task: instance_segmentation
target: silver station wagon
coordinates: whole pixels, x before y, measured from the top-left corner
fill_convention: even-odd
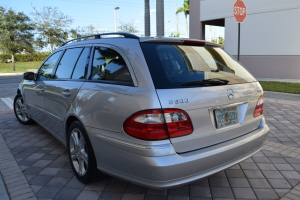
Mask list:
[[[249,72],[216,44],[199,40],[179,38],[141,38],[127,33],[106,33],[79,38],[69,41],[49,56],[36,73],[28,72],[24,74],[24,80],[19,86],[14,103],[15,116],[23,124],[30,124],[36,122],[52,134],[68,148],[69,158],[74,172],[79,180],[84,183],[89,183],[98,179],[105,173],[148,187],[160,189],[174,187],[200,179],[230,167],[244,160],[261,150],[269,129],[263,115],[263,91],[261,86]]]

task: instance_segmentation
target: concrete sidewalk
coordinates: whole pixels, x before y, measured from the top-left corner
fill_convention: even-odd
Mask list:
[[[259,81],[274,81],[283,82],[287,82],[300,83],[300,79],[285,79],[271,78],[255,78]]]

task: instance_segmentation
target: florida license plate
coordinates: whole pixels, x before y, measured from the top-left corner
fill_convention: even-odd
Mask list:
[[[236,124],[238,123],[238,118],[237,107],[235,106],[233,107],[231,107],[219,109],[215,109],[214,111],[216,123],[216,126],[218,129],[221,128]]]

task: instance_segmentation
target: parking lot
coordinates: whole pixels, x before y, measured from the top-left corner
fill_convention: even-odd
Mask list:
[[[2,81],[0,90],[0,170],[5,188],[0,186],[0,199],[5,199],[5,195],[1,196],[1,190],[6,189],[9,199],[78,199],[91,200],[95,199],[126,200],[153,200],[168,199],[172,200],[229,199],[272,199],[300,199],[300,147],[300,102],[284,102],[267,99],[265,103],[265,115],[270,131],[263,150],[252,157],[228,169],[193,183],[177,188],[166,190],[155,190],[142,187],[107,175],[101,180],[89,185],[84,185],[77,180],[72,171],[68,160],[67,149],[49,133],[39,125],[24,126],[17,121],[9,104],[16,92],[17,83]]]

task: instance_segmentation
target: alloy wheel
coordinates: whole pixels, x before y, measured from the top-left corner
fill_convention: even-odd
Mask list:
[[[27,122],[30,119],[26,111],[26,105],[24,105],[23,100],[22,96],[21,98],[20,96],[15,102],[15,109],[17,117],[23,122]]]
[[[70,144],[70,150],[69,148],[70,153],[71,161],[78,175],[83,176],[86,174],[88,166],[88,154],[86,148],[86,143],[82,133],[78,128],[74,128],[71,133],[69,140]]]

